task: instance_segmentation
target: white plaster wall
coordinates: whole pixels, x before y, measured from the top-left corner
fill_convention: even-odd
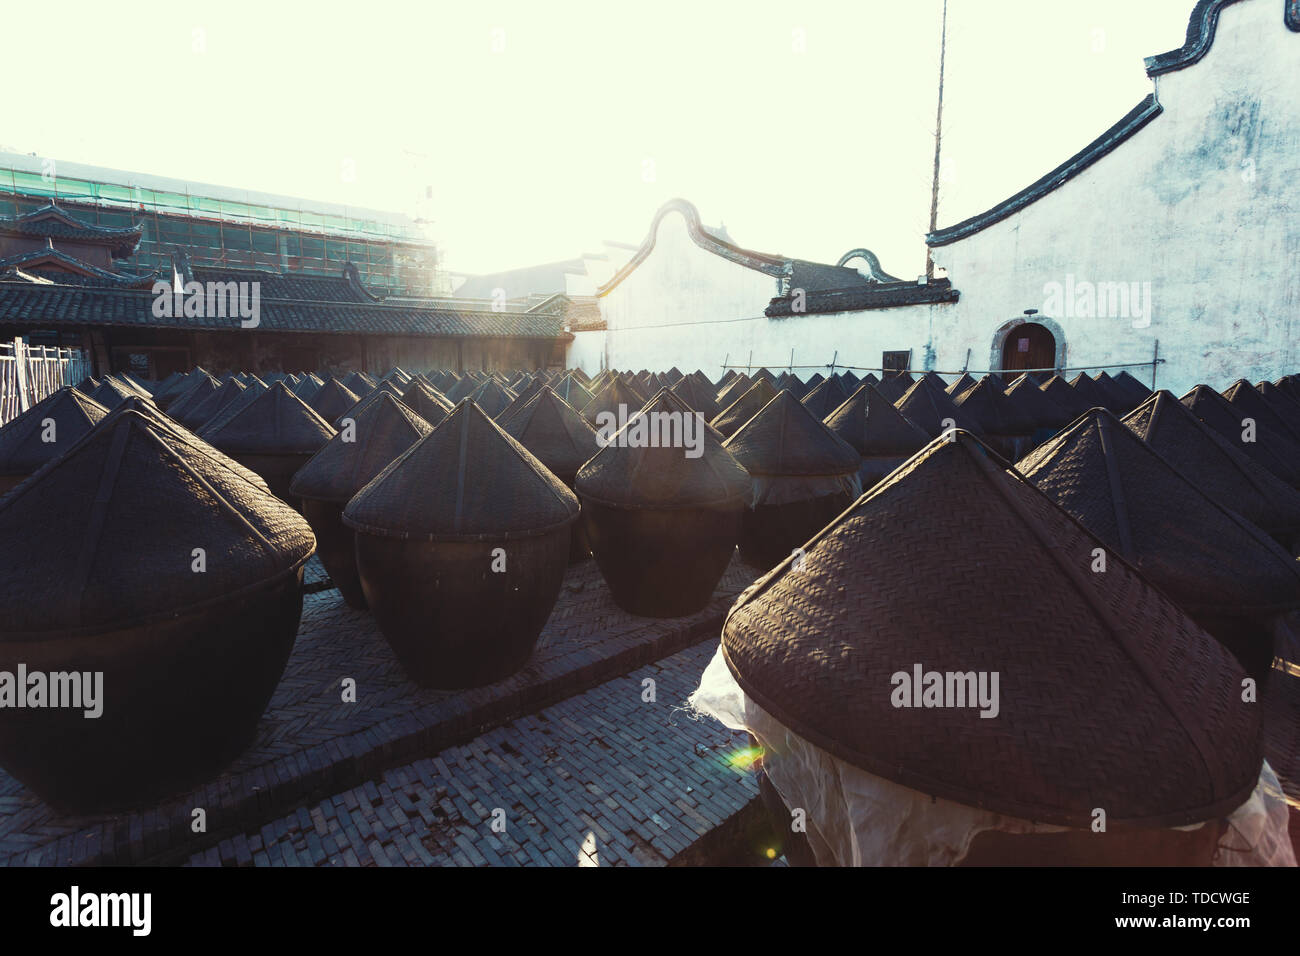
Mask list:
[[[619,285],[600,299],[600,307],[608,327],[609,362],[612,367],[665,370],[676,365],[686,371],[699,367],[712,374],[705,364],[720,365],[728,350],[737,355],[743,346],[731,342],[744,333],[734,320],[759,318],[779,287],[775,278],[724,259],[697,246],[690,238],[684,217],[673,211],[660,222],[653,251]]]
[[[1125,143],[1077,177],[1010,218],[933,253],[962,295],[957,306],[936,311],[931,341],[937,368],[959,364],[970,346],[976,363],[986,364],[995,329],[1030,307],[1045,311],[1044,284],[1065,281],[1067,274],[1094,282],[1150,282],[1153,308],[1149,327],[1136,328],[1130,319],[1050,316],[1065,332],[1067,365],[1089,365],[1150,360],[1157,339],[1166,364],[1159,366],[1157,384],[1179,393],[1202,381],[1220,389],[1241,376],[1254,381],[1298,370],[1292,329],[1300,299],[1300,36],[1284,27],[1281,0],[1249,0],[1223,9],[1212,48],[1199,63],[1157,78],[1156,93],[1164,111]],[[1150,369],[1132,371],[1149,385]]]
[[[593,376],[601,370],[605,343],[605,332],[601,330],[573,332],[574,340],[568,345],[566,353],[566,368],[580,368],[589,375]]]
[[[1212,48],[1199,63],[1157,78],[1156,93],[1164,111],[1139,132],[1077,177],[1016,214],[962,241],[934,249],[935,259],[961,294],[959,303],[770,320],[761,315],[776,290],[775,280],[711,254],[692,243],[679,215],[664,218],[651,256],[600,302],[609,327],[609,363],[616,368],[701,368],[715,378],[726,354],[732,362],[785,367],[794,348],[796,365],[829,363],[838,349],[840,363],[878,367],[883,350],[912,349],[914,368],[963,369],[987,369],[996,331],[1031,307],[1064,332],[1063,364],[1096,368],[1151,360],[1158,339],[1161,358],[1156,384],[1179,393],[1202,381],[1219,388],[1242,376],[1254,381],[1300,370],[1291,325],[1300,325],[1300,58],[1300,37],[1283,24],[1282,0],[1246,0],[1223,9]],[[1150,325],[1121,317],[1084,318],[1046,310],[1045,285],[1075,281],[1151,283]],[[1130,372],[1150,385],[1151,366]],[[1093,131],[1081,131],[1080,148]]]

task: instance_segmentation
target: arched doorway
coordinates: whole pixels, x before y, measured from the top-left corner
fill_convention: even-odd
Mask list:
[[[1051,330],[1036,322],[1025,322],[1015,326],[1007,332],[1002,344],[1001,369],[1012,372],[1024,369],[1050,369],[1057,365],[1057,341]]]

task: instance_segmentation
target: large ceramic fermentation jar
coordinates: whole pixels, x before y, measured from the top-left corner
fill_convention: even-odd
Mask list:
[[[377,389],[370,394],[375,397],[295,474],[290,485],[290,494],[302,500],[302,511],[316,535],[321,562],[350,607],[365,609],[366,603],[356,566],[355,538],[353,530],[342,523],[342,510],[349,500],[380,472],[431,430],[431,425],[388,392]]]
[[[730,437],[777,395],[776,389],[767,380],[759,380],[726,405],[709,424],[725,438]]]
[[[0,428],[0,494],[4,493],[46,463],[68,449],[108,413],[106,408],[76,388],[64,387],[57,390]],[[137,397],[135,401],[146,401]]]
[[[1095,408],[1017,464],[1015,469],[1105,543],[1108,550],[1135,565],[1199,624],[1231,649],[1254,678],[1267,679],[1274,655],[1277,618],[1300,605],[1300,566],[1266,532],[1211,498],[1104,408]]]
[[[401,401],[413,410],[432,426],[440,424],[453,409],[454,405],[443,395],[425,382],[416,380],[403,394]]]
[[[929,437],[899,411],[870,383],[864,381],[847,401],[826,418],[826,427],[858,451],[860,458],[858,473],[863,491],[869,489],[927,444]]]
[[[739,550],[743,561],[764,571],[779,563],[834,518],[862,493],[858,473],[861,457],[852,446],[837,436],[791,393],[783,390],[723,445],[751,476],[751,494],[743,520]]]
[[[979,433],[979,423],[957,406],[947,392],[933,385],[930,379],[923,377],[914,383],[898,398],[893,400],[896,409],[931,438],[936,438],[955,428]],[[878,389],[887,400],[891,397],[887,391]]]
[[[1123,423],[1218,504],[1234,511],[1268,533],[1284,547],[1293,551],[1300,542],[1300,492],[1285,483],[1206,425],[1168,391],[1160,390],[1149,397],[1123,419]]]
[[[1262,423],[1232,404],[1222,395],[1207,385],[1197,385],[1180,398],[1181,402],[1208,426],[1217,432],[1231,444],[1269,470],[1277,477],[1294,487],[1300,488],[1300,445],[1293,440],[1285,429],[1269,427],[1268,423]]]
[[[773,825],[789,834],[792,807],[806,811],[807,847],[820,865],[1058,864],[1063,858],[1098,864],[1209,864],[1233,819],[1271,775],[1262,761],[1260,706],[1242,701],[1243,670],[1227,651],[1120,557],[1103,574],[1089,572],[1099,541],[963,431],[951,441],[936,441],[861,498],[807,545],[802,561],[786,561],[744,594],[728,613],[719,650],[692,702],[760,740],[763,766],[783,804]],[[953,548],[968,544],[980,560],[953,562]],[[1094,832],[1098,808],[1104,809],[1106,833]]]
[[[244,382],[232,377],[224,382],[221,387],[201,401],[192,403],[183,411],[171,416],[191,430],[196,430],[211,419],[222,409],[237,399],[246,389]]]
[[[99,716],[87,718],[85,707],[50,707],[0,708],[0,764],[45,800],[61,809],[86,812],[138,805],[215,775],[249,743],[293,647],[302,605],[302,566],[315,548],[310,526],[293,510],[222,463],[132,410],[107,418],[65,454],[0,502],[0,674],[81,675],[81,690],[95,694]]]
[[[365,598],[382,632],[410,677],[424,686],[447,688],[478,686],[506,678],[526,663],[559,595],[570,547],[570,528],[580,513],[574,493],[467,398],[439,425],[358,492],[343,511],[343,522],[355,531],[357,565]]]
[[[336,432],[330,425],[285,387],[284,382],[277,382],[217,428],[203,429],[203,438],[263,477],[274,494],[297,506],[289,488],[292,477]]]
[[[610,415],[614,421],[624,422],[645,404],[645,400],[640,393],[621,379],[616,379],[599,391],[583,409],[582,414],[586,421],[598,430]]]
[[[582,465],[599,451],[600,446],[595,431],[578,412],[561,399],[548,387],[543,385],[530,401],[502,425],[503,429],[535,456],[572,491],[577,472]],[[590,547],[582,520],[573,524],[570,557],[570,562],[575,563],[590,558]]]
[[[840,378],[834,376],[825,380],[809,391],[800,399],[817,420],[821,421],[842,404],[849,396],[850,392],[846,390]]]
[[[349,389],[338,380],[331,377],[314,393],[308,404],[324,421],[333,421],[354,405],[360,396]]]
[[[732,558],[740,537],[742,518],[750,492],[750,477],[704,424],[701,416],[670,392],[663,389],[578,471],[574,486],[583,504],[585,526],[594,556],[617,604],[632,613],[652,617],[675,617],[696,613],[707,603]],[[688,436],[697,442],[698,456],[680,440]],[[662,439],[666,429],[670,440],[647,444],[652,434]],[[672,440],[674,423],[681,423],[676,444]]]
[[[957,404],[958,408],[972,419],[987,442],[1009,462],[1013,462],[1029,451],[1036,425],[1018,403],[1007,399],[1002,382],[986,374],[975,386],[963,393]]]
[[[473,391],[468,397],[490,417],[494,419],[502,413],[517,396],[513,391],[505,387],[494,379],[489,379]]]

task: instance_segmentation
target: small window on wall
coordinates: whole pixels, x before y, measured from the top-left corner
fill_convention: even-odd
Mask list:
[[[884,351],[882,357],[882,366],[885,376],[896,374],[909,369],[911,353],[910,349],[900,351]]]

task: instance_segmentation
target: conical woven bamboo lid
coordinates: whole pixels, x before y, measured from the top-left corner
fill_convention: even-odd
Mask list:
[[[975,438],[959,431],[955,441],[937,439],[854,504],[801,549],[746,591],[730,611],[721,639],[725,662],[747,695],[782,724],[816,746],[868,772],[927,794],[1037,823],[1088,828],[1103,807],[1108,825],[1182,826],[1222,817],[1244,803],[1256,785],[1262,761],[1259,706],[1241,702],[1244,673],[1231,654],[1121,560],[1112,560],[1106,574],[1089,573],[1098,541],[1033,488],[1002,468]],[[957,697],[957,687],[977,692],[981,675],[989,702],[994,674],[999,678],[996,710]],[[926,673],[938,673],[938,706],[925,706]],[[965,545],[980,559],[953,562],[953,548]]]
[[[497,540],[538,535],[565,527],[577,518],[580,505],[572,492],[530,453],[491,420],[475,403],[464,399],[446,420],[392,463],[352,498],[344,511],[343,522],[358,531],[383,537],[428,540]]]
[[[0,501],[0,640],[29,638],[43,633],[115,628],[182,613],[294,573],[314,550],[315,540],[307,523],[287,505],[136,412],[130,411],[105,419],[70,450]],[[194,549],[203,549],[206,570],[196,574]]]

